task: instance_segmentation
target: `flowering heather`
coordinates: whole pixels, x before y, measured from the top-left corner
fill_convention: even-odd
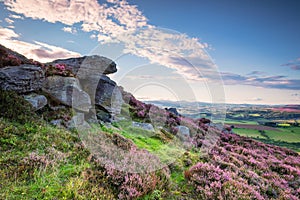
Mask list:
[[[25,63],[21,60],[21,59],[16,56],[12,54],[9,54],[5,53],[1,55],[0,58],[0,67],[11,66],[17,66],[23,64]]]
[[[42,65],[40,62],[32,60],[33,59],[28,59],[22,55],[21,55],[6,48],[1,45],[0,46],[0,68],[8,66],[18,66],[22,64],[28,64],[42,66]]]
[[[93,149],[94,154],[91,160],[96,163],[100,170],[104,171],[105,175],[109,180],[111,184],[118,188],[118,199],[135,199],[148,193],[158,188],[159,189],[165,187],[169,180],[169,170],[165,167],[163,168],[158,158],[147,151],[143,149],[138,149],[131,141],[116,134],[111,135],[105,134],[96,134],[91,138],[86,138],[85,142],[87,146],[93,145],[95,149]]]
[[[64,64],[55,64],[54,66],[52,65],[47,65],[42,67],[45,69],[45,75],[48,76],[56,75],[68,77],[73,77],[75,76],[69,68]]]
[[[129,98],[128,97],[128,92],[125,98],[126,100],[128,98],[131,108],[132,117],[138,120],[140,120],[151,123],[155,126],[159,126],[164,127],[169,129],[171,133],[175,134],[177,133],[176,128],[176,126],[180,125],[180,118],[174,114],[151,104],[146,104],[136,99],[134,96],[130,95]]]
[[[176,135],[178,130],[177,125],[187,126],[190,130],[191,137],[187,141],[195,147],[199,149],[208,149],[207,154],[203,155],[199,158],[200,162],[185,171],[185,179],[194,189],[193,198],[198,199],[300,199],[300,156],[296,153],[290,150],[266,144],[244,137],[239,136],[231,133],[231,127],[225,127],[222,131],[216,127],[210,126],[211,121],[205,118],[199,119],[192,119],[174,114],[166,111],[162,112],[162,109],[137,101],[131,94],[129,102],[134,117],[146,121],[164,121],[163,127],[168,128],[170,133]],[[127,194],[141,194],[133,188],[128,188]],[[134,180],[139,179],[135,176]]]
[[[55,64],[55,68],[58,70],[62,71],[66,70],[66,66],[63,64]]]
[[[299,191],[300,185],[300,156],[296,153],[290,150],[258,142],[251,139],[233,134],[220,133],[220,138],[216,145],[204,159],[205,163],[198,163],[185,172],[185,176],[188,181],[196,190],[195,197],[202,199],[299,199],[300,195]],[[196,135],[199,140],[204,140]]]

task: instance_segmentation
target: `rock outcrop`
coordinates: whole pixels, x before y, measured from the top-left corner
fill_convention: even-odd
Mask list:
[[[22,64],[24,65],[16,66],[9,66],[2,68],[0,68],[0,89],[5,90],[9,90],[14,91],[18,93],[24,93],[33,92],[41,89],[45,78],[43,70],[38,66],[26,64]]]
[[[74,73],[72,74],[77,74],[78,77],[82,78],[86,78],[92,76],[90,75],[96,76],[100,76],[104,74],[109,74],[117,72],[116,63],[109,59],[108,58],[96,55],[92,55],[94,56],[87,56],[75,58],[63,59],[56,60],[47,64],[63,64],[67,65],[69,69]]]
[[[89,120],[91,116],[94,120],[97,118],[102,121],[111,122],[114,117],[120,114],[123,101],[122,93],[116,83],[105,75],[117,72],[116,63],[110,59],[97,55],[74,58],[56,60],[52,62],[44,64],[28,59],[25,57],[0,45],[0,89],[5,90],[11,90],[23,95],[25,99],[33,106],[35,110],[48,110],[59,113],[60,109],[71,108],[78,112],[84,113]],[[72,121],[77,122],[72,124],[79,124],[77,118]],[[79,119],[83,119],[81,114]],[[42,109],[47,105],[46,109]]]
[[[176,108],[165,108],[165,110],[174,114],[177,116],[179,116],[179,114]]]
[[[101,76],[101,77],[98,83],[95,96],[95,105],[101,107],[102,107],[106,110],[113,116],[120,114],[121,110],[121,107],[124,101],[121,92],[118,87],[116,83],[106,76]]]
[[[83,91],[84,91],[90,96],[91,102],[95,111],[97,118],[103,121],[109,121],[116,115],[120,114],[123,101],[122,95],[116,83],[105,75],[117,72],[116,64],[111,60],[107,58],[100,56],[95,55],[93,56],[86,56],[77,58],[73,58],[56,60],[48,64],[54,65],[57,64],[62,64],[64,65],[75,74],[79,81]]]
[[[54,99],[63,104],[73,108],[84,112],[88,112],[91,107],[91,101],[90,97],[87,93],[82,90],[79,82],[77,78],[72,77],[50,76],[51,77],[47,77],[44,83],[43,87],[43,91],[47,93],[49,95]]]

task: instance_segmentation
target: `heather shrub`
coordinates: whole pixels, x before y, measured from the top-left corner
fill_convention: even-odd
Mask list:
[[[276,147],[233,134],[229,134],[221,133],[219,140],[215,146],[209,151],[208,155],[201,158],[206,164],[199,163],[188,170],[185,177],[189,182],[199,193],[198,198],[237,199],[295,199],[299,198],[300,176],[300,169],[298,164],[296,164],[300,157],[297,153],[284,148]],[[195,142],[200,147],[205,138],[198,134],[193,137]],[[230,180],[225,181],[221,177],[225,174],[229,174]],[[220,174],[214,178],[215,173]],[[211,196],[216,192],[216,196]]]
[[[134,199],[138,197],[144,196],[146,194],[155,190],[156,189],[161,189],[165,187],[168,175],[165,169],[162,170],[157,172],[148,173],[144,174],[126,174],[124,178],[124,181],[120,187],[120,191],[118,197],[120,199]]]
[[[105,175],[108,178],[109,182],[117,188],[117,195],[119,199],[134,199],[144,195],[156,189],[164,188],[169,180],[169,171],[166,169],[162,169],[159,158],[151,154],[147,151],[143,149],[138,149],[130,140],[116,134],[112,134],[98,133],[92,137],[91,141],[85,140],[86,146],[90,142],[97,141],[97,144],[94,143],[94,148],[93,152],[94,154],[91,159]]]
[[[195,188],[196,193],[194,194],[198,197],[202,199],[218,199],[222,198],[222,195],[221,190],[223,186],[223,184],[232,179],[232,175],[230,173],[220,169],[218,166],[215,166],[211,164],[205,163],[197,163],[197,164],[193,166],[188,170],[185,173],[185,177],[191,185],[193,185]]]
[[[221,193],[222,193],[222,197],[219,199],[235,199],[252,200],[254,199],[259,200],[263,200],[265,199],[257,190],[246,183],[242,180],[230,180],[223,184],[223,185]]]
[[[0,61],[0,67],[11,66],[18,66],[22,64],[22,60],[21,60],[16,56],[12,54],[8,54],[6,53],[2,54],[1,52]]]
[[[22,64],[30,64],[35,65],[42,66],[42,64],[38,62],[31,59],[27,59],[26,57],[15,52],[7,48],[6,48],[0,44],[0,68],[8,66],[18,66]]]
[[[43,66],[43,67],[45,71],[45,76],[50,76],[57,75],[67,77],[75,77],[75,75],[69,67],[65,64],[56,64],[54,65],[49,65]]]
[[[24,98],[13,91],[6,91],[0,90],[0,117],[6,118],[16,122],[23,123],[37,121],[38,119],[37,115],[35,113],[33,108],[31,104],[24,99]]]

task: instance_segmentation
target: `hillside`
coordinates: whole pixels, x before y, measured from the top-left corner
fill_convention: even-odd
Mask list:
[[[300,155],[292,150],[262,143],[249,138],[233,134],[229,128],[223,128],[205,118],[192,119],[138,100],[106,75],[117,72],[117,64],[108,58],[97,56],[89,56],[59,60],[48,63],[41,63],[31,60],[4,47],[0,46],[0,167],[0,199],[149,199],[287,199],[300,199]]]

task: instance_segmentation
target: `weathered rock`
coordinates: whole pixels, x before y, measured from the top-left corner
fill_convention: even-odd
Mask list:
[[[62,104],[72,107],[75,109],[85,112],[88,112],[91,107],[91,100],[89,95],[81,89],[78,79],[72,77],[50,76],[51,77],[47,77],[44,83],[43,88],[44,91],[49,94],[52,98],[56,100]]]
[[[43,108],[43,107],[47,105],[47,98],[45,96],[41,95],[34,94],[24,95],[25,100],[27,100],[30,104],[31,102],[31,104],[35,110],[39,110]]]
[[[43,82],[45,78],[43,70],[39,67],[34,65],[23,64],[25,65],[15,66],[10,66],[2,68],[0,68],[0,89],[5,90],[10,90],[15,91],[18,93],[22,93],[33,92],[38,90],[42,88]]]
[[[189,136],[190,138],[190,131],[188,127],[184,126],[177,126],[178,132],[177,131],[177,136],[182,140],[184,140],[188,138]]]
[[[104,108],[100,106],[97,106],[96,109],[96,115],[97,119],[98,119],[104,122],[111,122],[112,120],[112,115]]]
[[[109,77],[105,76],[102,76],[99,81],[97,87],[95,97],[95,105],[103,107],[106,110],[113,116],[120,114],[122,105],[124,103],[121,92],[120,92],[119,88],[114,81],[112,81]]]
[[[165,108],[165,110],[174,114],[178,116],[179,114],[176,108]]]
[[[71,120],[66,124],[66,127],[69,129],[75,128],[79,130],[85,130],[91,128],[87,122],[85,121],[85,117],[84,113],[81,113],[77,112],[75,116],[73,116]]]
[[[94,56],[87,56],[75,58],[63,59],[56,60],[47,64],[64,64],[71,70],[73,74],[77,74],[77,75],[80,79],[90,77],[91,75],[100,76],[104,74],[109,74],[117,72],[116,63],[109,59],[108,58],[96,55],[92,55]]]
[[[132,125],[133,127],[137,127],[148,131],[155,131],[153,125],[149,123],[145,123],[135,122],[133,120]]]

